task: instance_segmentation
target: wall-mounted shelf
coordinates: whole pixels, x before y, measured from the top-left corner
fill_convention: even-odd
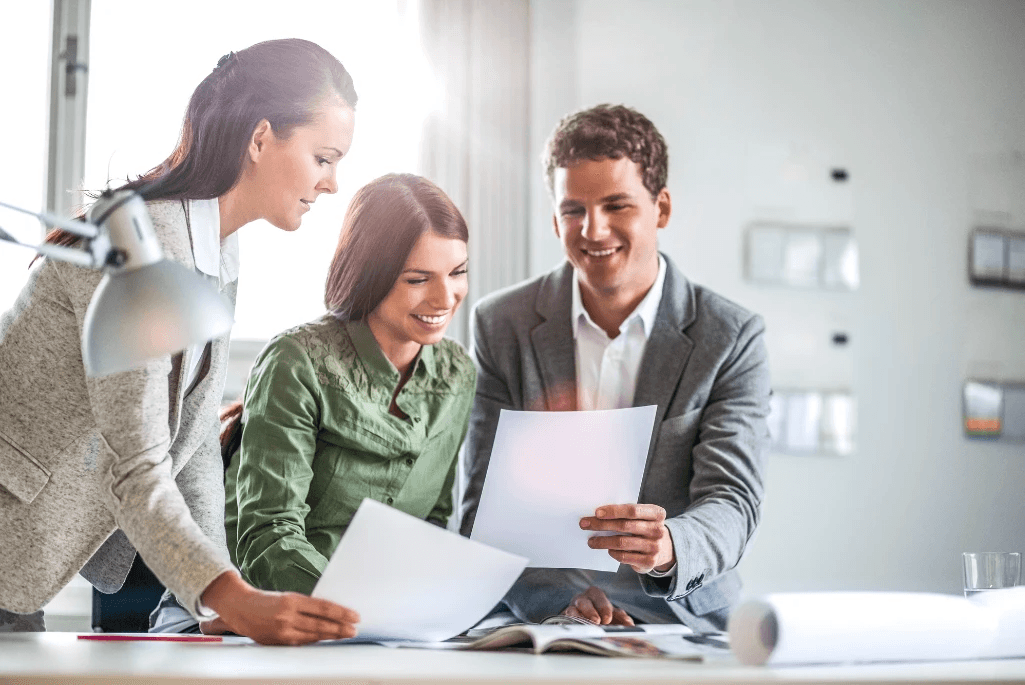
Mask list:
[[[991,286],[1025,290],[1025,233],[998,228],[978,227],[973,230],[969,239],[969,247],[968,267],[970,282],[976,285]]]
[[[849,228],[841,226],[823,226],[758,222],[750,225],[746,231],[745,260],[745,276],[750,282],[813,289],[840,290],[845,291],[856,290],[859,284],[859,271],[857,246]]]
[[[845,456],[854,452],[855,448],[857,416],[855,398],[849,391],[826,390],[788,389],[774,390],[770,405],[770,414],[768,418],[772,451],[785,454],[833,456]]]
[[[1025,383],[1006,383],[987,381],[969,380],[964,383],[963,394],[963,424],[964,432],[967,437],[1005,440],[1017,442],[1025,442]]]

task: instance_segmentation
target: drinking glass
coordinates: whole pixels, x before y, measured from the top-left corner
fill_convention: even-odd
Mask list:
[[[963,553],[964,587],[964,593],[967,598],[983,592],[1015,586],[1019,583],[1021,566],[1021,554],[1017,552],[989,552],[985,553]]]

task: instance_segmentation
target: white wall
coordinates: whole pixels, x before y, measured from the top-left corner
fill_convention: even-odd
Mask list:
[[[775,387],[850,385],[859,403],[858,450],[849,458],[770,456],[764,520],[740,567],[749,592],[804,589],[906,589],[960,592],[960,551],[1025,550],[1025,446],[971,441],[962,436],[960,393],[965,376],[1025,381],[1025,293],[973,290],[966,277],[966,241],[973,222],[983,220],[1025,227],[1025,184],[1007,184],[1008,172],[1021,173],[1025,138],[1025,2],[848,0],[718,1],[538,0],[534,1],[532,140],[537,151],[559,116],[570,109],[606,101],[628,103],[651,117],[668,140],[674,216],[660,243],[692,280],[709,286],[766,316]],[[756,219],[807,220],[848,219],[861,250],[861,289],[844,294],[753,287],[742,279],[743,226]],[[768,150],[787,153],[813,175],[804,187],[813,191],[831,165],[849,169],[848,205],[814,208],[801,198],[765,203],[781,183],[758,164]],[[531,269],[537,274],[560,258],[540,178],[532,186]],[[850,333],[847,349],[830,345],[832,331]],[[999,170],[983,178],[980,167]]]

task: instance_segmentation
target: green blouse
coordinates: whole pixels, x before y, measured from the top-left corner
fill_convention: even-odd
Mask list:
[[[340,322],[330,314],[276,336],[256,359],[245,390],[241,444],[231,459],[226,478],[226,534],[231,558],[249,582],[263,589],[295,591],[310,594],[363,498],[369,497],[443,527],[452,512],[451,492],[455,474],[457,452],[465,436],[475,388],[476,369],[462,347],[449,339],[421,349],[411,376],[396,398],[397,406],[410,418],[400,419],[387,411],[400,378],[364,322]]]

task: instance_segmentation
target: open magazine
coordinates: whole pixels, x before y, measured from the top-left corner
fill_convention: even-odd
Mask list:
[[[507,648],[522,648],[537,654],[548,652],[575,651],[606,656],[652,657],[699,660],[712,653],[728,653],[728,642],[725,634],[717,633],[696,634],[688,627],[677,624],[649,624],[634,626],[602,626],[575,621],[564,616],[555,616],[539,624],[514,624],[498,627],[480,634],[478,630],[466,637],[455,638],[447,642],[453,649],[468,650],[493,650]]]

